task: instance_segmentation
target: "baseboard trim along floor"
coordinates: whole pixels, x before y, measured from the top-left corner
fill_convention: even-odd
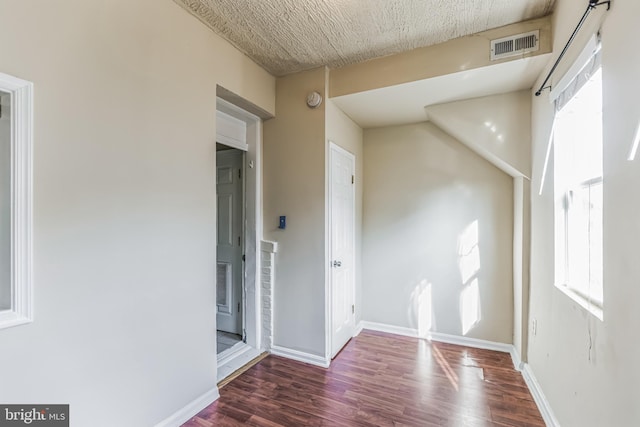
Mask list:
[[[202,410],[214,402],[220,397],[218,388],[216,386],[215,388],[205,393],[189,403],[182,408],[154,426],[155,427],[179,427],[188,421],[196,415]]]
[[[278,346],[273,346],[271,349],[271,353],[275,355],[310,364],[326,368],[329,367],[330,361],[323,357],[299,351]]]

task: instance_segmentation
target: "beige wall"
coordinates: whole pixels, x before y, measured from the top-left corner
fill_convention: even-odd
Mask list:
[[[34,323],[0,331],[0,401],[7,403],[45,402],[70,403],[74,426],[151,426],[216,386],[215,321],[215,132],[216,84],[222,85],[266,110],[274,111],[275,80],[171,1],[75,0],[51,2],[29,0],[0,2],[0,70],[35,83]]]
[[[325,108],[325,101],[316,109],[309,109],[305,102],[307,94],[312,91],[325,92],[325,68],[278,78],[276,86],[276,118],[264,122],[263,167],[264,239],[279,242],[276,258],[274,297],[274,345],[323,357],[325,353]],[[287,216],[287,225],[285,230],[278,229],[278,218],[282,215]]]
[[[530,177],[531,163],[531,93],[527,90],[477,98],[429,106],[425,110],[430,120],[451,135],[512,176],[521,176]]]
[[[537,321],[537,334],[529,334],[529,363],[561,426],[631,426],[640,424],[640,408],[638,401],[640,346],[635,338],[636,327],[640,322],[640,311],[637,306],[640,299],[640,267],[637,244],[640,239],[640,225],[637,214],[640,204],[637,188],[640,183],[640,157],[631,163],[627,158],[640,117],[640,86],[636,83],[640,71],[640,55],[631,46],[630,41],[640,39],[640,28],[637,24],[640,8],[639,2],[613,2],[611,12],[602,6],[591,17],[564,61],[561,69],[566,69],[580,50],[584,39],[589,36],[589,30],[597,28],[601,16],[607,15],[602,28],[602,45],[604,120],[604,320],[600,321],[554,287],[553,192],[553,162],[549,164],[543,192],[538,196],[553,113],[548,100],[548,91],[533,101],[532,257],[530,318]],[[586,6],[583,2],[559,0],[554,18],[555,54],[559,53]],[[556,82],[562,75],[561,71],[553,76]]]
[[[355,179],[356,201],[355,222],[356,226],[355,233],[355,245],[356,267],[355,277],[356,297],[355,305],[356,307],[356,324],[361,320],[362,316],[362,226],[363,210],[362,212],[364,183],[363,176],[363,130],[335,105],[333,101],[329,99],[326,106],[326,139],[335,143],[355,155]]]
[[[360,274],[362,231],[362,130],[330,100],[326,99],[328,70],[322,68],[277,79],[276,118],[264,122],[264,229],[265,239],[279,242],[276,258],[274,297],[274,345],[324,358],[329,350],[325,342],[325,319],[326,213],[325,208],[326,152],[328,141],[332,141],[354,154],[356,158],[356,231],[356,289],[359,297],[362,279]],[[324,102],[316,109],[307,108],[305,101],[307,93],[317,91],[325,96]],[[278,230],[278,217],[282,215],[287,215],[287,229]],[[356,301],[358,319],[360,304]]]
[[[530,230],[529,215],[531,160],[531,91],[527,90],[481,97],[429,106],[425,108],[430,121],[506,173],[514,177],[513,283],[514,301],[514,332],[513,343],[519,355],[526,361],[528,289],[529,261],[529,234]]]
[[[481,319],[465,336],[506,343],[512,343],[513,325],[512,255],[513,241],[513,184],[511,178],[430,123],[364,130],[364,145],[363,300],[363,320],[403,327],[420,329],[421,322],[432,312],[432,331],[462,336],[460,300],[463,286],[458,253],[458,241],[466,228],[477,220],[480,269],[478,273],[481,310]],[[420,294],[427,295],[430,287],[431,301],[420,308]]]

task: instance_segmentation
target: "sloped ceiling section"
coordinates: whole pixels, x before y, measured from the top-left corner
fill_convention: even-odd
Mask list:
[[[508,174],[515,177],[519,176],[530,177],[531,153],[531,90],[520,91],[429,106],[425,108],[430,121]]]
[[[174,0],[181,5],[275,76],[280,76],[325,65],[333,68],[430,45],[493,28],[546,15],[552,11],[554,0],[301,0]]]

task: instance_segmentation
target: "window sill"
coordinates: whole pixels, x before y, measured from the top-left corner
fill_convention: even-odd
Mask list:
[[[20,313],[13,310],[0,310],[0,330],[32,322],[32,318],[24,313]]]
[[[602,306],[589,300],[582,295],[574,291],[564,284],[556,284],[556,288],[562,292],[569,297],[587,311],[596,317],[601,321],[603,321],[604,315]]]

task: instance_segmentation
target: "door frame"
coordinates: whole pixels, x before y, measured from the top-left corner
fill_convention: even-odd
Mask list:
[[[331,162],[332,158],[331,153],[333,149],[342,153],[351,159],[353,167],[353,174],[355,177],[356,171],[356,156],[352,153],[331,140],[327,140],[325,150],[325,174],[326,178],[325,183],[325,360],[328,366],[332,357],[333,332],[332,281],[332,241],[331,237],[332,215],[332,173]],[[353,183],[353,193],[352,202],[353,206],[352,227],[352,236],[353,248],[351,260],[352,270],[351,280],[352,288],[352,302],[355,307],[356,295],[356,203],[356,196],[358,181]],[[355,318],[355,313],[353,320],[354,334],[356,329]]]
[[[262,122],[260,118],[217,96],[216,101],[216,140],[225,145],[245,151],[243,166],[244,220],[243,228],[244,240],[243,244],[245,258],[243,284],[243,334],[246,344],[255,349],[261,350],[261,326],[260,245],[262,238],[262,193],[262,143]],[[234,121],[241,122],[244,129],[244,135],[228,133],[224,123],[219,128],[218,123],[223,123],[224,116],[230,117]]]

